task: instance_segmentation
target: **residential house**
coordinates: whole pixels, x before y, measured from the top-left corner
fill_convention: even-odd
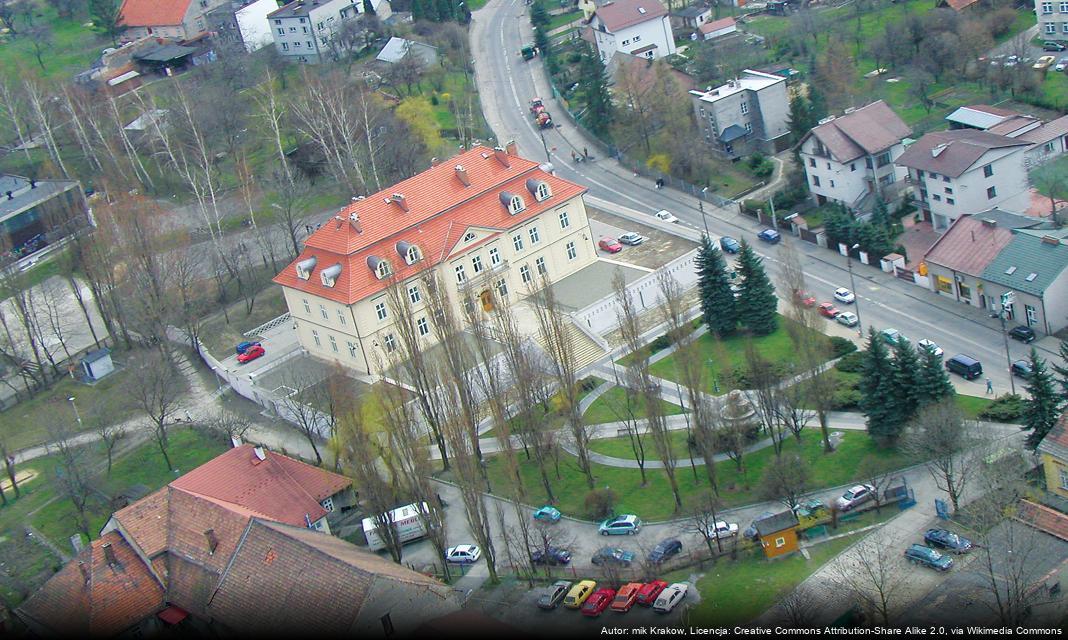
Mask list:
[[[987,211],[958,217],[927,252],[923,259],[932,291],[960,302],[985,309],[996,310],[999,298],[987,291],[988,284],[981,278],[990,263],[1013,241],[1013,229],[1046,228],[1050,226],[1045,220],[1013,213],[994,208]]]
[[[980,0],[939,0],[936,6],[939,7],[947,7],[959,13],[971,10],[975,6],[979,4]]]
[[[654,59],[674,54],[676,49],[667,9],[657,0],[616,0],[597,7],[589,21],[596,48],[603,63],[607,63],[616,51],[650,59]]]
[[[756,530],[759,541],[768,559],[784,556],[797,551],[799,547],[799,541],[797,533],[799,522],[793,511],[789,510],[755,520],[753,524]]]
[[[282,456],[241,445],[160,490],[115,513],[98,540],[91,543],[16,610],[16,614],[38,635],[90,636],[145,635],[169,626],[190,634],[221,635],[385,635],[410,633],[426,622],[459,609],[450,589],[434,580],[309,526],[324,499],[352,492],[349,479]]]
[[[970,105],[957,109],[946,118],[950,123],[950,129],[968,128],[981,130],[1026,141],[1032,144],[1025,150],[1024,165],[1029,168],[1065,153],[1068,149],[1068,116],[1063,116],[1049,122],[1044,122],[1036,117],[988,105]]]
[[[242,47],[246,52],[252,52],[273,43],[272,31],[267,16],[279,8],[276,0],[231,0],[206,13],[208,28],[219,43]]]
[[[606,73],[612,86],[619,83],[622,75],[629,74],[640,83],[641,87],[646,89],[652,87],[658,79],[658,74],[662,65],[667,74],[672,77],[684,92],[693,89],[695,81],[693,77],[680,70],[673,68],[665,62],[659,62],[617,52],[612,57],[606,66]]]
[[[981,275],[988,301],[1010,291],[1015,292],[1015,302],[1006,309],[1007,318],[1019,324],[1025,324],[1040,334],[1053,334],[1068,325],[1068,240],[1068,230],[1015,229],[1013,239],[990,263]]]
[[[1047,491],[1068,501],[1068,412],[1065,412],[1039,445],[1037,451],[1040,457],[1043,468]]]
[[[229,4],[230,0],[123,0],[118,13],[118,25],[124,28],[123,35],[124,40],[135,40],[148,36],[160,37],[179,41],[192,40],[209,32],[209,24],[205,14],[221,6]]]
[[[697,29],[700,38],[707,41],[723,37],[737,32],[736,20],[732,17],[727,17],[721,19],[703,23]]]
[[[300,344],[311,354],[369,374],[379,373],[399,346],[397,298],[405,300],[404,319],[428,348],[437,341],[426,309],[427,277],[448,285],[446,291],[458,317],[466,317],[465,308],[489,318],[497,304],[514,304],[547,277],[556,282],[598,260],[582,197],[586,188],[550,174],[536,162],[518,157],[513,142],[505,149],[480,146],[350,205],[307,239],[303,252],[273,280],[282,287]],[[392,304],[388,294],[393,282],[400,292]]]
[[[376,57],[376,60],[391,64],[398,62],[409,54],[418,57],[425,67],[431,67],[438,63],[438,49],[430,45],[394,36],[387,43]]]
[[[690,94],[696,118],[707,144],[730,157],[741,157],[755,152],[774,153],[785,149],[789,141],[789,98],[784,77],[748,69],[740,77],[714,89],[690,90]]]
[[[1010,210],[1026,210],[1030,203],[1030,193],[1024,160],[1025,152],[1032,144],[1025,140],[973,129],[957,129],[926,134],[907,148],[895,163],[909,171],[909,179],[920,194],[916,202],[926,220],[932,222],[935,230],[944,230],[961,215],[975,213],[994,207]]]
[[[905,151],[903,141],[912,131],[884,101],[880,100],[858,109],[847,109],[844,115],[825,119],[802,138],[800,148],[800,157],[804,167],[810,191],[820,206],[828,201],[840,203],[848,208],[866,213],[871,211],[880,197],[887,202],[897,186],[901,186],[908,171],[893,164]]]
[[[684,30],[696,30],[703,24],[712,20],[712,10],[711,6],[694,5],[683,7],[669,14],[670,20],[673,28]]]
[[[80,183],[74,180],[39,180],[8,174],[0,174],[0,246],[8,248],[0,256],[0,266],[7,266],[11,261],[25,258],[49,245],[57,244],[72,234],[95,224]]]
[[[1068,40],[1068,2],[1057,0],[1034,0],[1034,8],[1039,27],[1038,36],[1048,40],[1063,41]]]
[[[346,20],[356,17],[362,10],[363,5],[362,0],[295,0],[267,15],[274,41],[279,52],[290,59],[305,63],[319,63],[333,55],[330,47],[334,31]]]

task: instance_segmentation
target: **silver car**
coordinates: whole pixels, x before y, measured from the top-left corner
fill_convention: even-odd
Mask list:
[[[875,487],[869,484],[855,485],[836,500],[836,505],[839,511],[848,511],[874,498],[876,490]]]
[[[1054,71],[1060,72],[1065,71],[1066,68],[1068,68],[1068,57],[1063,57],[1059,59],[1054,67]]]
[[[618,237],[618,241],[623,244],[633,246],[641,245],[647,238],[635,232],[627,232]]]

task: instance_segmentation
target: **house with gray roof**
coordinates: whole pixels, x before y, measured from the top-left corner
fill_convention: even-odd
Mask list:
[[[0,174],[0,247],[4,248],[0,260],[0,266],[5,266],[11,262],[25,258],[50,245],[57,244],[72,234],[92,225],[91,216],[80,182],[71,180],[37,180],[14,175]]]
[[[750,69],[746,69],[737,77],[718,87],[689,91],[696,119],[706,143],[714,150],[730,158],[742,157],[757,152],[769,154],[786,149],[789,141],[789,102],[786,77]]]
[[[422,61],[423,65],[428,67],[436,64],[438,57],[437,48],[430,45],[394,36],[386,44],[376,57],[376,61],[392,64],[396,63],[408,55],[416,56]]]
[[[998,299],[1004,292],[1015,292],[1015,303],[1006,309],[1007,318],[1030,327],[1037,333],[1053,334],[1068,325],[1068,230],[1017,229],[1013,231],[1014,236],[1005,248],[989,263],[980,276],[987,296]]]
[[[1046,122],[1033,116],[989,105],[970,105],[959,108],[946,117],[951,129],[974,129],[1020,139],[1030,143],[1024,158],[1025,166],[1029,168],[1068,152],[1068,115]]]
[[[802,138],[800,152],[810,190],[818,204],[836,202],[861,213],[871,213],[879,197],[888,202],[903,192],[904,182],[907,171],[893,162],[905,152],[903,140],[911,134],[911,130],[884,101],[880,100],[857,109],[847,109],[843,115],[826,118]]]

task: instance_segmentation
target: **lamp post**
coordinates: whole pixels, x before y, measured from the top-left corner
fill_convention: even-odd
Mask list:
[[[1014,377],[1012,371],[1012,363],[1008,338],[1006,327],[1006,321],[1005,317],[1007,309],[1011,307],[1014,302],[1014,292],[1006,292],[1001,295],[1001,308],[998,316],[1000,321],[1003,338],[1008,369],[1011,393],[1015,396],[1015,390]]]
[[[863,332],[860,309],[859,308],[859,297],[856,290],[852,268],[852,261],[851,257],[852,251],[859,248],[859,244],[854,244],[847,253],[847,264],[850,280],[851,290],[854,296],[854,303],[856,308],[858,336],[863,337]]]
[[[68,397],[68,400],[71,404],[77,422],[80,428],[82,425],[82,420],[78,411],[75,401],[75,396],[70,396],[72,397]]]
[[[698,204],[699,204],[699,210],[701,214],[704,227],[705,235],[710,237],[709,234],[709,230],[707,224],[707,217],[704,208],[703,203],[705,195],[708,190],[708,186],[702,189]]]
[[[544,131],[539,125],[538,129],[546,156],[546,161],[551,164],[551,159],[549,151],[546,140],[544,135]]]

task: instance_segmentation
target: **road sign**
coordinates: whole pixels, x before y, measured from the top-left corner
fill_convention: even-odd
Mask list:
[[[1001,297],[1001,301],[1002,307],[1010,307],[1014,304],[1015,298],[1014,292],[1010,291],[1002,294]]]

